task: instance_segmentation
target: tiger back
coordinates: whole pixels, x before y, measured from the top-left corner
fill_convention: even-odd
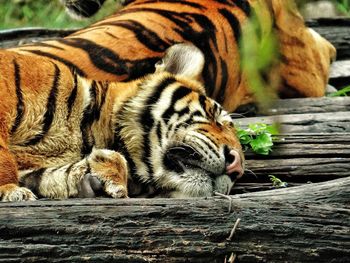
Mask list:
[[[100,80],[125,81],[131,80],[154,71],[154,65],[170,45],[177,43],[189,42],[201,49],[205,56],[205,64],[202,75],[208,96],[215,99],[229,111],[233,111],[240,105],[254,101],[254,97],[249,88],[246,75],[241,69],[239,49],[239,44],[245,22],[251,18],[253,13],[265,13],[264,22],[273,26],[268,29],[276,33],[280,44],[281,62],[278,69],[282,78],[278,93],[283,97],[314,97],[323,96],[327,82],[330,62],[335,57],[335,49],[330,43],[313,31],[306,27],[292,0],[248,0],[238,1],[226,0],[222,1],[208,0],[160,1],[134,0],[113,15],[65,38],[23,46],[15,49],[19,52],[33,54],[59,61],[76,70],[80,75]],[[88,2],[79,0],[66,2],[79,4]]]

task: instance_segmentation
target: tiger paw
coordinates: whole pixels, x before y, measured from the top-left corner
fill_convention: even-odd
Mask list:
[[[13,184],[5,184],[7,185],[0,186],[0,200],[3,201],[11,202],[26,201],[33,201],[37,199],[37,198],[28,188],[22,187],[17,186],[19,185]]]
[[[123,185],[119,184],[109,183],[111,184],[106,184],[104,189],[106,193],[112,197],[117,199],[120,198],[128,198],[127,187]]]

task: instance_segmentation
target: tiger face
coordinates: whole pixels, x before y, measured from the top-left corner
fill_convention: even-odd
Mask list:
[[[138,180],[153,186],[148,194],[157,194],[153,191],[164,193],[168,196],[175,197],[188,197],[211,196],[216,191],[225,194],[229,193],[236,178],[242,176],[244,168],[244,159],[239,142],[236,136],[233,121],[228,113],[217,103],[204,95],[202,87],[199,83],[190,81],[169,75],[161,75],[157,81],[163,92],[155,90],[150,93],[150,86],[143,87],[148,96],[144,99],[143,94],[139,94],[148,106],[142,107],[139,112],[137,105],[141,97],[128,103],[125,107],[133,110],[133,116],[123,116],[123,112],[119,113],[119,124],[117,129],[119,141],[123,138],[128,152],[127,156],[130,156],[129,164],[133,163],[133,172]],[[135,186],[129,185],[129,192],[131,196],[140,194]],[[126,118],[133,119],[131,123]],[[140,120],[135,125],[134,120]],[[128,135],[133,137],[128,139]],[[156,102],[149,103],[152,100]]]
[[[168,49],[162,63],[157,64],[157,73],[139,85],[140,90],[137,96],[125,104],[115,117],[118,121],[116,130],[118,142],[123,141],[125,156],[129,156],[128,164],[132,164],[131,172],[137,180],[150,185],[148,194],[160,194],[173,197],[188,197],[211,196],[215,191],[228,194],[231,189],[235,179],[242,176],[244,169],[244,158],[239,141],[236,134],[232,118],[219,104],[205,95],[204,88],[196,79],[200,76],[204,61],[202,53],[194,46],[182,44],[177,44]],[[129,182],[129,192],[131,196],[140,194],[140,189]],[[164,75],[164,71],[172,73]]]

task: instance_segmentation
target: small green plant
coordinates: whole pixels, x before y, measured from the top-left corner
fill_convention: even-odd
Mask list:
[[[336,92],[334,92],[328,95],[328,97],[332,97],[345,96],[349,96],[350,94],[350,86],[346,86],[348,87],[345,87],[341,89]]]
[[[247,149],[251,148],[255,153],[263,155],[267,155],[271,152],[273,144],[273,139],[272,135],[278,135],[278,130],[275,125],[268,125],[261,123],[257,123],[255,124],[251,124],[245,129],[238,128],[237,133],[243,148]]]
[[[278,188],[287,187],[287,183],[285,182],[284,182],[275,176],[273,175],[268,175],[272,184],[273,187]]]
[[[336,8],[342,13],[346,15],[350,15],[350,0],[336,0]]]

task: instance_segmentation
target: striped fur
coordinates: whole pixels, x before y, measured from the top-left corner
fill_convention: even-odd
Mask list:
[[[175,43],[190,42],[200,48],[205,55],[206,62],[202,75],[208,96],[216,100],[228,111],[232,111],[241,105],[255,100],[249,90],[245,73],[241,71],[238,44],[240,40],[242,28],[245,22],[250,19],[253,13],[264,14],[264,30],[274,30],[280,42],[281,63],[277,72],[281,73],[282,80],[279,92],[282,97],[314,97],[323,96],[328,78],[329,65],[335,54],[335,49],[330,43],[306,27],[292,0],[135,0],[127,1],[127,5],[113,15],[73,34],[66,38],[23,46],[15,49],[21,52],[33,54],[61,62],[75,69],[80,75],[101,80],[128,81],[154,71],[154,64],[164,53],[169,46]],[[67,5],[82,6],[89,5],[87,0],[66,0]]]
[[[54,198],[85,197],[93,197],[100,191],[115,198],[130,196],[150,196],[157,195],[178,197],[209,196],[215,191],[226,193],[232,188],[234,174],[228,174],[228,163],[237,164],[232,158],[232,152],[238,161],[236,172],[242,173],[244,168],[244,159],[239,142],[235,135],[232,119],[217,102],[205,96],[205,89],[197,80],[200,76],[204,63],[204,56],[198,49],[190,45],[179,44],[169,49],[167,55],[157,67],[157,72],[134,81],[122,83],[114,82],[100,82],[86,79],[69,70],[64,64],[44,58],[7,51],[0,51],[0,146],[0,198],[7,201],[30,200],[36,196]]]

